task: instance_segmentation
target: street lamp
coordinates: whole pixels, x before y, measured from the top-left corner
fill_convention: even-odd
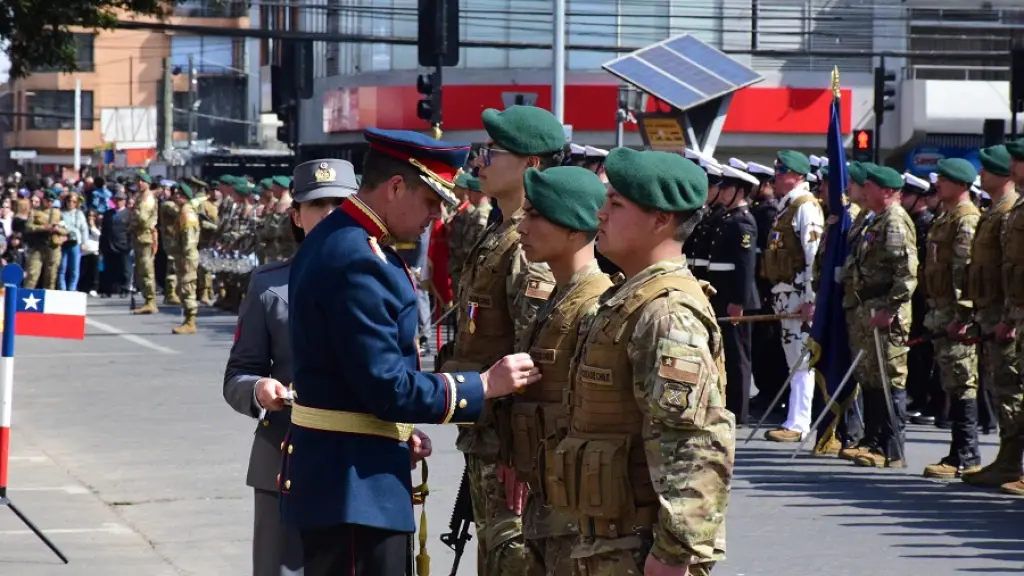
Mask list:
[[[617,94],[618,105],[616,113],[617,128],[616,147],[622,147],[624,144],[624,126],[627,122],[636,124],[636,119],[633,113],[645,111],[647,99],[647,93],[630,84],[621,84],[618,88]]]

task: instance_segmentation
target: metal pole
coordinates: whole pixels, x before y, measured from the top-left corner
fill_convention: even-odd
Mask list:
[[[883,98],[883,104],[880,110],[875,111],[874,126],[874,132],[872,158],[873,163],[877,164],[879,163],[882,117],[884,113],[884,95]],[[883,80],[880,84],[884,92],[885,56],[879,57],[879,67],[881,70]]]
[[[189,53],[188,58],[188,115],[187,131],[188,129],[188,147],[190,151],[193,145],[195,116],[194,110],[196,97],[196,73],[194,63],[194,55]]]
[[[158,119],[159,144],[163,160],[170,161],[173,150],[173,84],[171,58],[166,56],[162,61],[163,70],[160,91],[160,108]]]
[[[554,27],[553,50],[553,80],[551,101],[552,105],[552,112],[558,121],[564,123],[565,54],[566,0],[554,0]]]
[[[437,60],[435,68],[433,103],[432,137],[439,140],[442,136],[442,120],[443,69],[446,51],[449,47],[447,35],[448,2],[442,0],[438,5],[438,14],[436,19],[435,38],[436,36],[435,51]]]
[[[617,124],[616,135],[616,147],[624,147],[624,131],[625,117],[626,115],[623,109],[619,108],[616,115]]]
[[[74,103],[74,167],[76,174],[80,175],[81,165],[81,131],[82,127],[81,85],[81,79],[76,77]]]

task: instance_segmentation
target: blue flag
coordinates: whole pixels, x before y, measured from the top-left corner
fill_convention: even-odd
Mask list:
[[[844,290],[836,272],[843,264],[849,252],[848,234],[852,226],[852,219],[843,202],[848,176],[841,126],[841,107],[838,86],[838,72],[833,72],[833,100],[831,106],[827,141],[828,173],[828,224],[824,239],[825,243],[815,310],[809,341],[811,353],[811,366],[815,371],[816,382],[824,400],[822,407],[830,400],[850,365],[851,359],[845,315],[842,304]],[[853,398],[854,386],[849,383],[819,426],[816,450],[820,452],[835,436],[836,426],[849,401]]]

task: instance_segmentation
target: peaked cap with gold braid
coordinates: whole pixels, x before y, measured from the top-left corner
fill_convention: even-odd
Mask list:
[[[454,181],[468,157],[471,147],[470,143],[455,143],[438,140],[417,132],[400,130],[382,130],[368,127],[364,132],[364,136],[373,151],[379,152],[408,162],[419,171],[421,178],[449,205],[458,205],[458,198],[453,194]]]

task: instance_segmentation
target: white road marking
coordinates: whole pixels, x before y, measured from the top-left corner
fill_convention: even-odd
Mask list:
[[[104,332],[118,336],[130,342],[157,352],[168,354],[177,354],[178,351],[159,345],[139,336],[125,332],[125,331],[89,317],[86,317],[86,324]]]
[[[10,456],[8,461],[15,462],[22,462],[41,463],[47,461],[46,457],[40,456]]]
[[[90,492],[87,488],[77,485],[69,485],[65,486],[43,487],[19,487],[13,490],[13,492],[63,492],[70,495],[76,495],[89,494]]]
[[[45,535],[63,534],[104,533],[126,535],[135,534],[132,530],[122,525],[114,523],[104,523],[100,527],[92,528],[74,528],[56,529],[40,528]],[[35,535],[31,530],[23,529],[25,530],[0,530],[0,536]]]
[[[126,352],[112,351],[110,352],[92,352],[70,353],[60,353],[59,356],[63,358],[66,357],[114,357],[137,356],[149,356],[151,353],[137,352]],[[19,359],[50,359],[54,358],[54,354],[19,354],[15,357]]]

